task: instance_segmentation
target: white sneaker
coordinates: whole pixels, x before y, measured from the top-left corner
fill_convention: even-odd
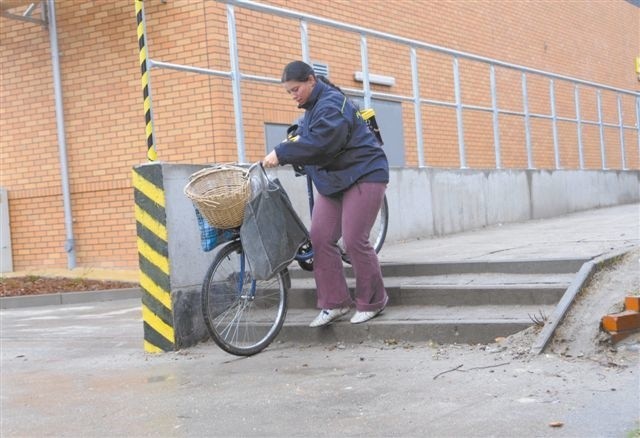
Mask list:
[[[381,309],[373,311],[356,311],[352,318],[350,320],[351,323],[356,324],[362,323],[367,321],[381,314],[384,309],[385,308],[381,308]]]
[[[349,312],[349,307],[344,308],[330,309],[323,309],[319,314],[309,325],[311,327],[319,327],[324,326],[329,324],[335,320],[343,316]]]

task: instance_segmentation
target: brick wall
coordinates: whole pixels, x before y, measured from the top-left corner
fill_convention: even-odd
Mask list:
[[[133,0],[56,1],[76,257],[78,266],[123,269],[137,269],[136,235],[131,183],[131,167],[145,161],[146,146]],[[562,2],[535,1],[527,2],[476,1],[440,2],[411,0],[331,1],[274,0],[267,3],[454,49],[629,90],[639,90],[633,62],[640,53],[637,31],[640,9],[624,1]],[[48,32],[44,27],[1,17],[0,22],[0,63],[3,77],[0,86],[0,185],[9,191],[14,269],[66,267],[65,232]],[[170,162],[197,163],[233,161],[237,158],[232,94],[228,79],[157,69],[151,71],[155,133],[159,159]],[[145,0],[148,45],[152,59],[229,71],[226,6],[211,0]],[[285,62],[300,58],[299,23],[237,8],[236,15],[241,70],[245,73],[278,78]],[[264,155],[264,123],[289,123],[300,114],[280,86],[245,82],[242,87],[247,161],[258,160]],[[354,71],[361,70],[359,36],[308,24],[311,59],[329,63],[331,80],[348,89],[362,86],[352,80]],[[459,158],[455,109],[423,105],[424,157],[429,166],[459,167]],[[374,90],[411,96],[410,51],[397,43],[368,38],[370,72],[396,77],[394,89],[373,86]],[[491,113],[464,111],[466,165],[476,168],[495,167]],[[419,49],[421,96],[435,100],[454,101],[451,57]],[[501,165],[512,169],[528,166],[522,116],[500,115]],[[460,59],[463,102],[490,107],[489,69],[485,64]],[[554,168],[552,132],[549,122],[531,119],[532,154],[535,167]],[[508,69],[496,68],[499,107],[522,112],[520,75]],[[578,168],[577,133],[574,123],[558,122],[561,167]],[[597,126],[583,125],[582,133],[585,167],[601,167],[600,134]],[[533,76],[528,79],[530,112],[549,113],[549,81]],[[404,133],[407,166],[418,164],[413,106],[403,102]],[[575,118],[572,85],[555,81],[557,115]],[[604,128],[607,167],[621,167],[619,130]],[[580,109],[583,119],[597,120],[596,91],[586,88],[580,91]],[[601,94],[604,121],[618,124],[616,95],[606,91]],[[626,167],[639,168],[636,133],[625,131]],[[632,98],[623,98],[624,124],[635,125],[635,104]]]

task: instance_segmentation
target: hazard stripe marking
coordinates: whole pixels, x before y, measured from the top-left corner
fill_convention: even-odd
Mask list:
[[[139,264],[141,273],[143,273],[152,280],[154,284],[161,289],[165,291],[170,291],[170,281],[169,277],[165,274],[158,268],[149,261],[143,257],[139,257]]]
[[[146,122],[145,132],[147,140],[147,159],[150,161],[157,161],[157,154],[153,139],[153,127],[151,105],[151,99],[149,89],[149,74],[147,66],[147,51],[145,41],[145,30],[143,4],[143,0],[135,0],[135,6],[137,25],[137,32],[139,48],[139,60],[141,72],[141,81],[143,92],[143,99],[145,115],[145,124]]]
[[[143,324],[144,330],[144,338],[146,342],[145,345],[151,345],[156,348],[153,350],[144,350],[147,352],[160,352],[174,351],[175,349],[174,344],[161,335],[158,331],[145,321]]]
[[[163,187],[160,187],[144,177],[140,174],[134,171],[133,180],[133,186],[158,205],[164,208],[165,206],[165,200]]]
[[[137,241],[139,253],[148,260],[158,267],[161,271],[167,275],[169,275],[169,262],[168,258],[157,251],[144,241],[138,237]]]
[[[171,301],[170,292],[164,289],[157,284],[148,276],[143,272],[141,272],[140,277],[140,286],[167,309],[171,312],[172,306]]]
[[[146,293],[142,295],[142,304],[147,308],[168,326],[172,326],[172,312],[161,303],[155,299],[152,295]]]
[[[173,326],[173,316],[170,286],[170,271],[168,247],[168,233],[166,225],[165,196],[162,178],[162,169],[160,163],[135,167],[132,176],[134,189],[135,213],[140,274],[140,285],[143,291],[142,302],[142,308],[144,331],[144,348],[146,352],[175,351],[175,332]]]
[[[135,208],[135,216],[136,220],[155,235],[161,239],[166,242],[167,240],[167,231],[165,225],[156,220],[156,219],[136,205]]]
[[[146,352],[153,353],[161,353],[164,351],[163,350],[154,345],[149,342],[145,340],[144,343],[144,349]]]
[[[139,223],[137,223],[137,228],[138,238],[147,243],[147,245],[156,250],[162,257],[167,258],[168,256],[168,246],[165,241]]]
[[[166,323],[160,318],[145,306],[143,304],[142,308],[143,316],[143,320],[157,332],[163,336],[167,340],[173,344],[175,342],[174,337],[174,331],[172,327]]]
[[[153,200],[147,196],[142,192],[136,188],[134,188],[134,196],[135,204],[141,208],[144,212],[152,217],[158,222],[163,225],[166,224],[166,216],[164,207],[161,205],[159,205]]]

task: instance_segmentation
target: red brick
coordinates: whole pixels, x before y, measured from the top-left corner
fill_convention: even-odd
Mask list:
[[[631,311],[640,312],[640,296],[629,296],[625,297],[625,310]]]
[[[636,330],[640,329],[640,313],[627,310],[616,314],[607,315],[602,318],[602,327],[609,332],[618,332],[630,330]]]

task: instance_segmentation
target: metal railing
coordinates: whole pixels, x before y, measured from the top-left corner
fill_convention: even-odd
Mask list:
[[[510,115],[523,117],[527,167],[534,169],[531,119],[551,120],[552,128],[554,165],[556,169],[561,169],[561,161],[558,130],[558,122],[570,122],[576,125],[579,169],[585,168],[583,129],[585,125],[597,126],[599,134],[601,169],[608,169],[605,139],[605,127],[618,129],[621,161],[620,168],[627,170],[625,135],[626,130],[635,131],[638,151],[640,156],[640,93],[480,56],[333,20],[246,0],[215,0],[226,5],[231,72],[175,64],[149,59],[150,66],[230,78],[232,84],[238,160],[245,163],[245,152],[241,88],[241,80],[278,84],[280,79],[241,73],[239,69],[236,27],[235,7],[247,9],[299,21],[302,60],[310,62],[308,22],[359,35],[363,89],[342,88],[349,93],[363,96],[365,107],[370,107],[373,97],[414,103],[415,130],[418,166],[425,167],[424,136],[422,124],[422,105],[447,107],[455,110],[460,169],[468,168],[463,113],[468,110],[490,113],[492,117],[493,144],[496,169],[503,168],[499,116]],[[410,50],[412,89],[411,96],[372,91],[370,81],[367,38],[376,38],[405,46]],[[454,101],[447,101],[425,98],[420,94],[419,59],[417,49],[451,56],[452,61]],[[459,62],[462,58],[489,66],[491,106],[474,105],[463,102]],[[498,107],[496,67],[519,72],[521,81],[522,107],[521,112]],[[545,78],[549,84],[549,113],[530,112],[527,80],[531,75]],[[556,107],[556,81],[566,82],[573,86],[575,117],[565,117],[558,115]],[[580,101],[581,89],[595,89],[597,121],[582,118]],[[603,117],[602,91],[616,93],[618,124],[606,122]],[[622,98],[628,96],[635,100],[635,125],[625,125],[624,120]]]

